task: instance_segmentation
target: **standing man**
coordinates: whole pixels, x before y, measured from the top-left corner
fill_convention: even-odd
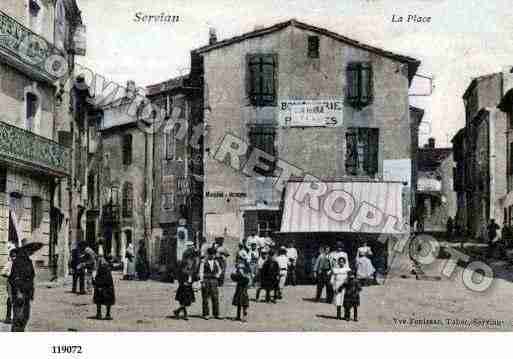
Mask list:
[[[24,332],[30,317],[30,303],[34,298],[34,281],[35,273],[32,261],[23,248],[14,249],[12,268],[9,280],[12,292],[13,320],[11,331],[14,332]]]
[[[331,264],[330,259],[328,253],[329,248],[325,246],[321,246],[319,255],[315,263],[314,268],[314,278],[317,283],[316,301],[320,303],[322,292],[324,287],[326,287],[327,297],[328,301],[330,295],[328,287],[330,279],[331,271]]]
[[[492,218],[487,228],[489,245],[488,250],[488,256],[491,257],[495,248],[496,244],[497,231],[501,228],[496,224],[495,219]]]
[[[83,294],[85,294],[85,268],[82,264],[82,260],[84,247],[85,242],[79,241],[73,249],[72,248],[70,262],[70,267],[72,274],[73,279],[72,284],[72,293]],[[79,292],[77,293],[77,283],[79,286]]]
[[[288,259],[288,283],[293,286],[297,285],[296,274],[296,268],[298,256],[298,253],[293,241],[292,241],[290,242],[289,242],[287,250],[286,255]]]
[[[11,286],[9,280],[12,270],[12,263],[15,256],[15,247],[12,242],[8,242],[7,248],[8,254],[8,258],[6,263],[2,271],[1,275],[6,278],[6,291],[7,295],[6,302],[6,316],[4,322],[6,324],[12,324],[12,291]]]
[[[259,255],[256,242],[252,242],[250,245],[250,249],[248,254],[249,258],[249,264],[251,276],[250,286],[254,286],[255,281],[256,279],[258,264],[259,259]]]
[[[280,247],[278,251],[278,257],[277,255],[276,262],[277,262],[279,267],[278,290],[278,296],[277,294],[278,299],[282,299],[283,297],[283,289],[284,289],[287,276],[288,269],[288,265],[289,261],[287,255],[287,249],[284,247]]]
[[[211,247],[207,251],[207,258],[203,260],[200,265],[199,276],[202,287],[201,289],[202,297],[202,302],[203,316],[205,320],[208,320],[210,315],[209,308],[209,300],[211,300],[213,314],[216,319],[221,319],[219,315],[219,293],[218,288],[220,280],[220,276],[222,275],[222,268],[217,259],[216,258],[216,249]]]
[[[224,284],[225,275],[227,263],[227,259],[230,255],[224,246],[224,238],[222,237],[216,237],[215,239],[214,248],[216,252],[215,254],[218,262],[221,267],[221,273],[219,277],[219,286],[223,286]],[[208,256],[208,252],[207,250],[207,254]]]

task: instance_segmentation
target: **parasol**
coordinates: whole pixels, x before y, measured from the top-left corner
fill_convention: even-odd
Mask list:
[[[23,251],[29,256],[33,255],[36,252],[41,249],[44,245],[43,243],[39,242],[32,242],[21,246],[16,249],[18,251]]]

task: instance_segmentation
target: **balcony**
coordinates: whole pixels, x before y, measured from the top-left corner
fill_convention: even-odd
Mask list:
[[[70,172],[71,154],[69,148],[63,146],[58,143],[25,130],[0,121],[0,160],[7,162],[11,165],[60,177],[68,176]]]
[[[10,65],[38,80],[52,83],[59,79],[56,73],[60,72],[60,69],[52,69],[47,66],[53,64],[47,61],[52,55],[65,56],[62,51],[57,48],[41,36],[35,33],[5,13],[0,10],[0,57]]]

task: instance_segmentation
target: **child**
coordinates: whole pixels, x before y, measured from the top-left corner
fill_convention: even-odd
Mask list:
[[[346,265],[346,261],[344,257],[339,257],[336,263],[336,266],[333,267],[330,281],[332,286],[336,293],[334,299],[334,303],[337,309],[337,319],[342,320],[341,311],[344,295],[344,285],[346,282],[348,274],[350,271],[349,267]]]
[[[343,302],[345,315],[344,316],[344,320],[349,321],[351,308],[353,309],[354,317],[354,321],[358,321],[358,314],[357,309],[360,303],[360,295],[361,287],[353,272],[349,272],[347,282],[343,285],[344,289],[344,298]]]
[[[102,305],[106,305],[106,313],[105,320],[112,320],[111,313],[111,306],[115,304],[115,293],[112,275],[111,272],[111,266],[108,260],[103,255],[102,251],[100,249],[97,272],[93,282],[94,286],[94,291],[93,300],[97,307],[96,319],[101,320],[102,318]]]
[[[237,315],[236,320],[241,321],[247,321],[247,311],[249,306],[248,285],[249,287],[250,277],[249,268],[245,264],[239,263],[235,272],[231,275],[231,279],[237,284],[236,287],[233,299],[232,304],[237,307]],[[241,310],[242,312],[242,319],[241,316]]]
[[[179,302],[180,307],[173,312],[177,320],[181,311],[183,311],[184,315],[183,319],[188,320],[187,306],[190,306],[195,300],[193,285],[193,280],[195,275],[194,258],[191,256],[185,256],[180,266],[178,276],[179,285],[176,293],[175,300]]]

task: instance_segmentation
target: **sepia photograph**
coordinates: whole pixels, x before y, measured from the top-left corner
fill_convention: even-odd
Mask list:
[[[80,332],[328,332],[512,332],[513,324],[513,196],[513,8],[510,1],[416,0],[239,1],[229,0],[0,0],[0,333],[0,341],[8,342],[15,332],[61,333]],[[82,348],[71,340],[51,343],[47,354],[80,356]]]

